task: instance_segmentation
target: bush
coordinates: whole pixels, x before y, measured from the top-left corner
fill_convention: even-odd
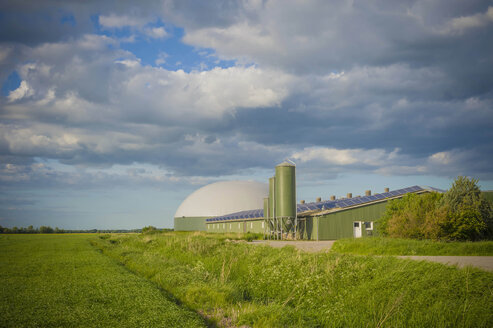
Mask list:
[[[160,231],[155,227],[153,226],[147,226],[143,228],[142,229],[142,233],[146,234],[150,234],[155,233]]]
[[[387,206],[385,213],[379,221],[379,229],[383,236],[388,236],[406,238],[434,238],[431,236],[435,234],[436,227],[440,225],[440,222],[444,220],[444,211],[436,207],[443,195],[435,192],[422,195],[412,194],[406,194],[403,198],[390,201]]]
[[[54,232],[53,228],[52,228],[48,226],[40,226],[39,231],[41,233],[52,233]]]
[[[400,199],[389,201],[385,213],[379,221],[379,230],[382,235],[392,237],[443,240],[479,240],[493,236],[493,211],[491,203],[484,198],[477,184],[477,180],[459,176],[454,182],[450,190],[443,194],[434,192],[420,195],[414,194],[409,194]]]
[[[454,182],[450,190],[444,196],[440,205],[448,207],[450,221],[445,226],[453,240],[475,240],[487,237],[492,237],[493,233],[493,210],[491,202],[486,199],[482,194],[478,184],[478,180],[465,177],[459,176]]]

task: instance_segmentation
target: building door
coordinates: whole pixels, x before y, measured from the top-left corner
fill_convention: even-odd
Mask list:
[[[358,238],[362,237],[361,223],[360,221],[357,221],[353,222],[353,236],[354,238]]]

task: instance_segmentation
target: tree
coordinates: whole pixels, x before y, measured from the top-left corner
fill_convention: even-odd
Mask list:
[[[143,228],[142,229],[142,233],[153,233],[158,232],[158,229],[156,227],[152,226],[147,226]]]
[[[393,200],[389,202],[383,216],[378,222],[379,231],[385,236],[408,238],[433,238],[432,235],[436,235],[434,229],[443,218],[444,214],[437,206],[443,195],[439,193],[434,192],[421,195],[411,193],[406,195],[402,198]]]
[[[48,226],[40,226],[39,231],[41,233],[52,233],[54,232],[53,228],[52,228]]]
[[[475,179],[460,176],[456,178],[451,188],[445,194],[433,193],[428,193],[420,195],[414,194],[407,194],[403,198],[389,201],[383,216],[379,220],[378,229],[383,236],[410,238],[422,238],[440,240],[478,240],[493,237],[493,207],[490,201],[485,199]]]
[[[441,205],[448,207],[449,221],[444,228],[445,228],[452,239],[465,240],[463,239],[476,240],[493,235],[493,208],[491,202],[486,199],[481,192],[477,179],[460,176],[455,179],[451,188],[445,194],[442,200]]]

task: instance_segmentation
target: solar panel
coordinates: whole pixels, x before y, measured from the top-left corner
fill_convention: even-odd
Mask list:
[[[303,204],[297,204],[296,207],[297,212],[303,212],[317,210],[323,210],[335,208],[343,208],[366,203],[372,202],[390,197],[395,197],[412,192],[427,190],[422,187],[416,185],[411,187],[395,190],[386,193],[382,193],[369,196],[357,197],[349,199],[329,200],[322,202],[315,202]],[[258,218],[263,217],[264,214],[263,209],[253,209],[255,210],[250,210],[238,212],[212,218],[206,219],[207,222],[213,222],[230,220],[252,218]],[[427,187],[427,189],[442,192],[444,191],[435,188]]]
[[[365,202],[360,198],[357,198],[353,200],[355,203],[356,204],[360,204]]]

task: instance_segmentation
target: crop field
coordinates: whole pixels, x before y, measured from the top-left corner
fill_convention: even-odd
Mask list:
[[[154,283],[132,273],[90,245],[89,240],[97,237],[93,235],[72,235],[0,235],[0,327],[206,327],[204,320],[195,312],[179,306],[174,302]]]
[[[459,269],[435,263],[417,262],[389,257],[370,256],[335,253],[306,253],[291,247],[277,249],[266,246],[250,245],[235,235],[207,235],[203,233],[158,233],[152,234],[56,235],[0,235],[0,276],[2,283],[0,291],[0,326],[24,327],[43,326],[115,327],[120,326],[173,327],[177,326],[194,327],[208,326],[229,327],[423,327],[490,327],[493,320],[493,273],[472,268]]]

